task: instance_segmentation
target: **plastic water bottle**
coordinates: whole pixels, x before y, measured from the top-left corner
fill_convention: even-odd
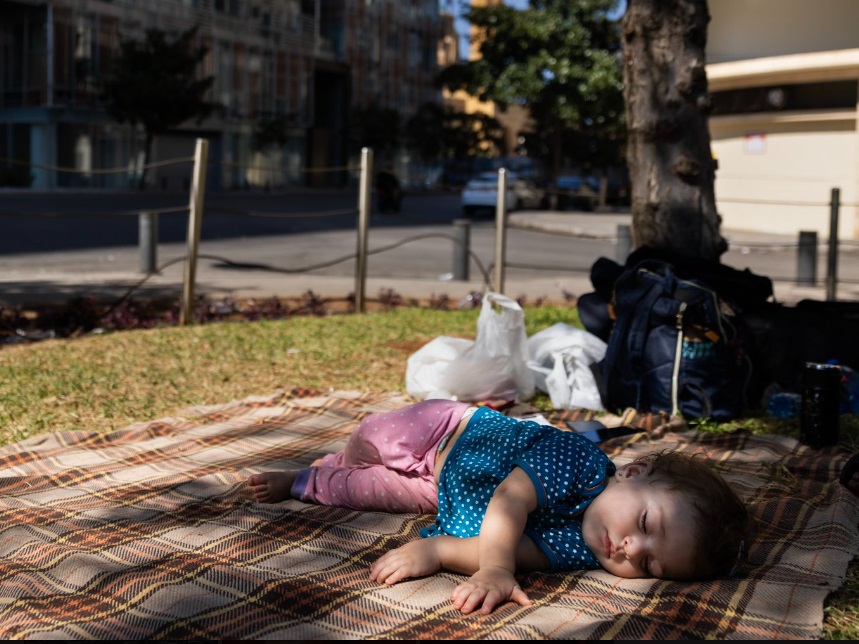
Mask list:
[[[770,416],[781,419],[790,419],[799,416],[802,402],[802,396],[796,393],[780,392],[770,396],[767,407],[767,411]]]

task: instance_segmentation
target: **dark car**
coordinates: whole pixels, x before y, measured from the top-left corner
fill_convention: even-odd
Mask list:
[[[379,172],[376,176],[375,186],[376,194],[376,207],[378,212],[382,212],[391,211],[395,213],[399,213],[401,208],[402,198],[402,190],[400,182],[394,173],[388,170],[384,170]]]
[[[563,175],[557,178],[557,208],[562,211],[571,208],[587,211],[593,211],[597,204],[599,197],[600,184],[598,179],[591,176]]]

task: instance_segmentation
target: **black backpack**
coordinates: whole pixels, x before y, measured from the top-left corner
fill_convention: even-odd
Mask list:
[[[739,300],[745,303],[765,301],[772,293],[772,283],[768,279],[713,262],[700,262],[668,256],[645,248],[633,253],[623,267],[605,258],[599,259],[592,269],[592,281],[598,290],[579,299],[580,317],[586,329],[606,340],[608,345],[605,357],[598,366],[601,398],[607,409],[632,408],[642,411],[678,413],[688,420],[706,418],[723,421],[740,417],[749,405],[747,397],[753,385],[753,372]],[[724,293],[734,291],[739,296],[729,298]]]

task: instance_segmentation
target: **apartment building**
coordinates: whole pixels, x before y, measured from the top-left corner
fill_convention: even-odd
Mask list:
[[[197,136],[210,139],[208,186],[224,189],[312,183],[335,184],[347,179],[345,172],[307,172],[318,168],[342,168],[351,161],[347,143],[350,108],[373,103],[397,109],[406,119],[423,100],[442,100],[432,83],[439,30],[439,11],[435,0],[79,0],[0,0],[0,158],[30,162],[34,187],[44,189],[76,187],[123,188],[130,184],[142,153],[142,133],[111,121],[99,104],[97,81],[110,67],[121,38],[139,38],[151,27],[175,34],[198,24],[197,39],[209,51],[198,73],[215,76],[211,98],[222,106],[203,123],[189,122],[156,140],[153,161],[191,156]],[[290,114],[291,129],[287,144],[277,149],[255,150],[252,130],[260,121]],[[158,167],[150,174],[151,189],[180,190],[189,184],[190,168],[179,166]],[[103,168],[128,168],[124,173],[100,173]]]
[[[853,0],[720,0],[708,3],[711,15],[706,52],[709,88],[713,97],[713,111],[709,122],[713,151],[718,161],[715,186],[718,208],[726,228],[791,233],[814,230],[822,241],[829,235],[830,193],[833,186],[840,189],[839,238],[859,239],[859,31],[859,4]]]

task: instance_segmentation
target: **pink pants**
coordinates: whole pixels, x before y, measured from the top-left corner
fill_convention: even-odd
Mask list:
[[[434,477],[437,448],[442,439],[454,432],[469,404],[454,401],[433,399],[417,403],[395,411],[370,415],[361,421],[342,451],[325,456],[308,469],[302,470],[291,490],[293,497],[304,501],[353,509],[402,513],[435,513],[437,509],[437,491]]]

